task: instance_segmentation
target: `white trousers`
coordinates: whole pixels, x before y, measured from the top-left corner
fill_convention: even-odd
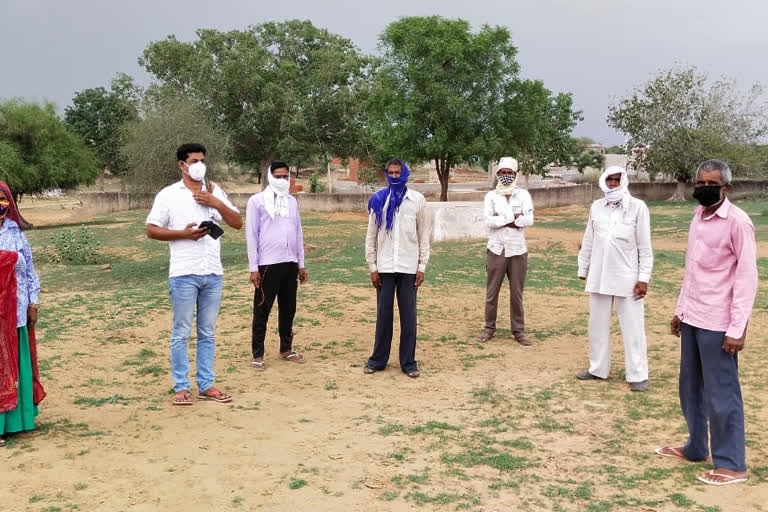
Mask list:
[[[588,329],[589,343],[589,356],[590,362],[589,373],[601,378],[607,378],[610,372],[611,358],[611,343],[610,336],[612,307],[614,303],[622,334],[625,354],[626,382],[640,382],[648,379],[647,345],[644,324],[644,300],[637,300],[633,297],[622,297],[590,293],[590,312]]]

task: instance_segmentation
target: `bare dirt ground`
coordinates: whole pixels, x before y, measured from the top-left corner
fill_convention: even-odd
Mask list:
[[[49,397],[42,403],[38,431],[17,435],[0,453],[3,481],[1,511],[208,511],[231,510],[305,511],[515,510],[768,511],[764,468],[750,484],[718,488],[696,484],[692,477],[707,466],[684,467],[676,461],[651,455],[658,445],[683,442],[685,429],[676,401],[677,340],[666,333],[675,296],[651,294],[646,304],[652,391],[640,397],[630,393],[623,379],[623,351],[615,324],[613,376],[606,382],[579,383],[572,377],[587,365],[586,343],[587,297],[579,293],[526,290],[526,322],[536,343],[531,347],[519,347],[504,330],[484,347],[471,342],[482,325],[483,288],[434,286],[427,281],[419,295],[419,359],[422,378],[410,380],[398,370],[396,340],[388,370],[365,376],[361,368],[372,347],[376,294],[368,287],[315,284],[311,282],[300,289],[295,345],[309,360],[304,366],[277,360],[277,335],[271,328],[267,340],[267,371],[255,374],[250,368],[250,314],[252,291],[243,273],[228,272],[217,332],[217,385],[235,395],[231,405],[199,401],[189,408],[171,406],[167,358],[171,314],[166,294],[148,294],[145,300],[159,305],[138,316],[115,306],[113,297],[95,288],[85,298],[68,292],[46,295],[44,305],[74,304],[47,328],[61,332],[39,348]],[[747,414],[748,458],[755,467],[768,468],[764,426],[768,420],[765,378],[767,312],[754,312],[754,341],[741,360]],[[529,230],[534,250],[554,235],[566,242],[571,254],[581,235],[570,230]],[[29,213],[34,223],[61,222],[59,212],[41,208]],[[90,318],[97,307],[109,319],[107,323]],[[508,313],[501,306],[498,326],[508,326]],[[334,214],[336,220],[354,220],[357,216]],[[501,304],[508,302],[508,291],[502,288]]]

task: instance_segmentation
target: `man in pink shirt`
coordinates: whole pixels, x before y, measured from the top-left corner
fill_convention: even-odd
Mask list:
[[[738,374],[738,352],[744,348],[747,325],[756,295],[758,279],[756,260],[756,246],[753,223],[745,212],[728,201],[727,195],[731,188],[731,172],[725,161],[707,160],[697,168],[694,195],[701,205],[696,210],[690,226],[684,278],[674,317],[671,322],[671,333],[681,338],[681,359],[679,381],[679,393],[682,411],[689,429],[689,438],[683,447],[666,446],[656,450],[657,454],[692,461],[704,460],[709,454],[707,426],[708,421],[713,469],[697,477],[706,484],[724,485],[746,481],[744,413]]]

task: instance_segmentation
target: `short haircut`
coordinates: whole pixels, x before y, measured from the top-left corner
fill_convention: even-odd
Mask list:
[[[205,146],[199,143],[185,143],[178,147],[176,154],[178,161],[186,161],[190,153],[201,153],[204,155],[206,154],[206,150]]]
[[[289,167],[287,163],[280,161],[273,161],[270,165],[270,172],[273,174],[275,170],[279,169],[284,168],[289,170]]]
[[[394,158],[389,160],[386,164],[385,169],[388,169],[390,165],[396,165],[402,168],[403,166],[402,160],[398,158]]]
[[[708,172],[717,170],[721,171],[721,181],[725,184],[730,184],[732,180],[732,173],[727,163],[718,159],[707,159],[698,166],[694,179],[697,179],[699,172],[704,171]]]

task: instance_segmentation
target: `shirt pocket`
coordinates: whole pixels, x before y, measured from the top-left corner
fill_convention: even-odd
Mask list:
[[[635,245],[636,219],[623,219],[616,223],[614,234],[615,238],[624,244],[629,244],[633,246]]]
[[[697,267],[710,271],[725,270],[733,263],[732,252],[729,247],[722,245],[718,245],[712,246],[706,243],[702,240],[697,240],[694,250],[693,260]]]
[[[399,225],[400,236],[413,243],[416,243],[417,239],[417,228],[416,215],[411,213],[403,212],[399,215],[399,219],[400,227]]]

